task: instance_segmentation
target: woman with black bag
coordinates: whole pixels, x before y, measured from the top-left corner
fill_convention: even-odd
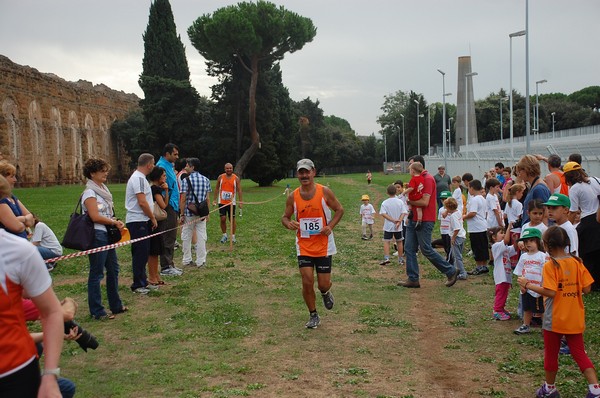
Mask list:
[[[105,184],[110,166],[105,160],[98,158],[90,158],[84,163],[83,174],[88,180],[81,198],[83,211],[89,216],[94,223],[95,236],[92,248],[105,246],[113,242],[109,241],[109,228],[115,227],[122,231],[125,223],[115,218],[112,195]],[[119,266],[116,254],[116,250],[114,248],[89,255],[90,270],[88,280],[88,301],[91,317],[98,320],[114,319],[115,315],[129,310],[122,303],[118,290],[118,282]],[[107,296],[111,313],[107,313],[102,303],[100,283],[104,276],[104,269],[106,269],[106,282]]]

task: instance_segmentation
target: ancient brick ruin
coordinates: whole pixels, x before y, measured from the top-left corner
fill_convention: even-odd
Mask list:
[[[59,184],[79,183],[83,181],[82,164],[90,157],[100,157],[105,159],[113,166],[109,177],[112,181],[125,179],[130,172],[128,165],[129,158],[122,147],[110,135],[110,126],[115,120],[124,118],[129,112],[138,108],[139,98],[135,95],[113,90],[102,84],[94,85],[88,81],[68,82],[52,74],[42,73],[30,67],[18,65],[0,54],[0,159],[6,159],[17,167],[18,186],[41,186]]]

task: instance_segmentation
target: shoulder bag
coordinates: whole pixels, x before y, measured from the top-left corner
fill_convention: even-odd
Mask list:
[[[95,234],[93,222],[87,213],[83,213],[81,207],[81,201],[82,195],[80,198],[76,206],[75,211],[71,214],[68,226],[61,244],[66,248],[78,250],[87,250],[91,248],[94,242]]]
[[[162,209],[159,204],[155,201],[154,204],[153,209],[153,213],[157,221],[162,221],[166,219],[167,219],[167,214],[166,210]]]
[[[114,225],[105,225],[108,235],[108,244],[112,244],[116,243],[120,241],[122,237],[121,230],[117,227]],[[113,216],[115,216],[114,206],[113,208]]]
[[[187,181],[189,191],[192,193],[194,201],[187,204],[187,209],[193,214],[200,217],[206,217],[209,213],[209,209],[206,200],[199,202],[197,197],[193,189],[193,188],[190,180],[188,176]]]

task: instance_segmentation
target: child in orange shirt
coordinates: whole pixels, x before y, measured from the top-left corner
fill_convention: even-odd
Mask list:
[[[518,283],[522,289],[528,289],[545,296],[545,308],[543,324],[545,383],[537,391],[537,397],[560,397],[555,385],[556,376],[558,369],[558,359],[561,337],[565,336],[573,358],[588,381],[589,391],[585,398],[600,397],[600,387],[594,367],[587,354],[584,347],[583,334],[585,327],[585,312],[582,295],[590,292],[593,279],[579,258],[565,252],[565,248],[570,244],[567,232],[560,227],[552,226],[543,234],[543,243],[551,260],[544,264],[542,286],[532,283],[524,277],[518,277]]]

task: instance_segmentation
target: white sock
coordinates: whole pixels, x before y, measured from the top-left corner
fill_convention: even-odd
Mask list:
[[[232,234],[231,236],[232,240],[235,240],[235,234]]]
[[[592,394],[596,395],[600,395],[600,385],[598,384],[589,384],[589,389]]]
[[[546,381],[545,383],[545,387],[547,392],[551,392],[555,390],[556,388],[556,386],[554,385],[549,385]]]

